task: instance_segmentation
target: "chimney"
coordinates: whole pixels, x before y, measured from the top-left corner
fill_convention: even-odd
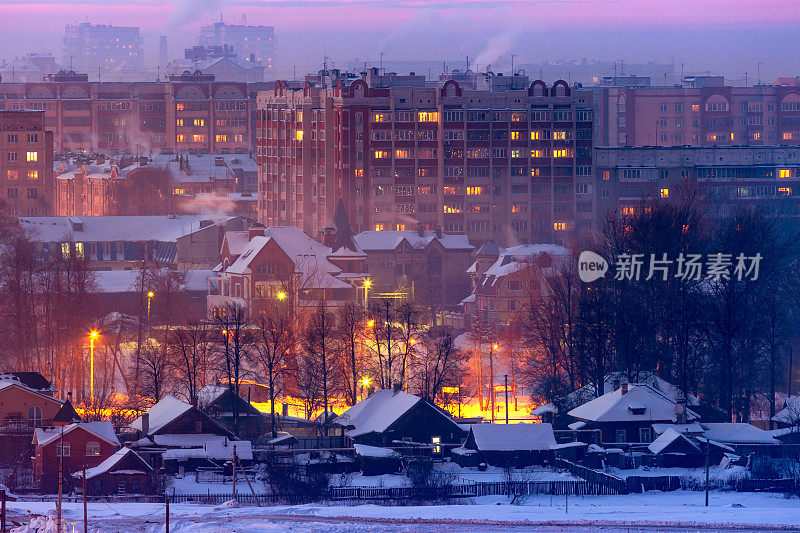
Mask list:
[[[620,387],[620,379],[617,378],[612,381],[613,391],[615,391],[619,389]]]
[[[101,165],[105,163],[105,156],[102,154],[98,154],[96,158],[96,164]]]
[[[260,226],[256,226],[252,227],[248,227],[248,241],[252,240],[255,236],[263,236],[264,234],[265,228]]]
[[[149,427],[149,413],[146,412],[141,415],[141,425],[142,429],[141,429],[143,436],[147,436],[148,433],[150,428]]]
[[[336,245],[336,229],[331,227],[327,227],[322,230],[322,244],[327,247],[332,248]]]
[[[686,424],[687,422],[686,408],[685,404],[679,402],[675,404],[675,415],[676,413],[675,419],[677,424]]]
[[[628,392],[628,383],[622,383],[621,386],[621,394],[624,395]]]
[[[441,226],[437,226],[435,232],[436,232],[436,236],[439,240],[440,239],[443,237],[443,233],[442,228]]]
[[[393,383],[393,394],[395,395],[401,391],[402,389],[402,384],[400,383]]]
[[[223,157],[215,157],[214,160],[214,165],[217,166],[225,166],[225,161]]]
[[[417,232],[419,237],[424,237],[424,225],[421,223],[420,222],[417,226]]]

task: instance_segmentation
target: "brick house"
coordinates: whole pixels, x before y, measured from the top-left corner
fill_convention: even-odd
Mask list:
[[[58,477],[59,465],[63,446],[63,477],[67,491],[72,487],[72,474],[85,468],[89,469],[97,466],[114,454],[120,445],[110,421],[98,421],[96,422],[76,423],[54,428],[37,428],[34,433],[33,442],[35,449],[33,460],[33,468],[34,482],[42,491],[51,492],[58,490]]]
[[[115,493],[122,494],[152,494],[156,491],[152,476],[153,470],[147,462],[133,450],[124,446],[97,466],[86,470],[87,488],[87,494],[91,496],[110,495]],[[72,473],[78,484],[82,480],[83,471]]]

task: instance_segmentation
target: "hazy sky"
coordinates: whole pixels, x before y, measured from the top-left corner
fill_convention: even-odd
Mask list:
[[[519,62],[579,58],[686,63],[686,72],[711,70],[731,76],[754,73],[760,61],[763,78],[800,74],[800,0],[321,0],[138,0],[28,1],[0,0],[0,57],[10,57],[36,50],[52,51],[59,58],[64,23],[86,21],[140,26],[145,37],[145,53],[154,59],[157,35],[168,34],[172,56],[180,55],[181,48],[193,44],[198,26],[222,15],[227,22],[240,22],[244,13],[249,24],[274,24],[280,46],[278,56],[286,69],[296,64],[299,71],[313,67],[327,54],[335,61],[376,60],[382,50],[387,59],[459,59],[468,54],[480,63],[503,64],[515,53]]]

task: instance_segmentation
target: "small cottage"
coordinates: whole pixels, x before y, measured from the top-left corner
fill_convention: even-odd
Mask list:
[[[655,465],[661,467],[686,467],[690,468],[697,467],[703,464],[705,460],[704,453],[696,443],[684,434],[680,433],[672,428],[668,428],[651,443],[649,444],[648,449],[654,456],[655,460]]]
[[[462,466],[475,466],[481,463],[496,466],[511,466],[519,468],[536,464],[540,464],[553,459],[556,442],[551,424],[547,423],[532,424],[526,423],[517,424],[475,424],[471,426],[465,443],[452,451],[452,460]]]
[[[123,447],[97,466],[86,470],[86,478],[87,496],[104,496],[114,494],[153,494],[155,490],[153,479],[153,470],[147,462],[133,450],[127,447]],[[80,471],[73,474],[74,478],[80,482],[84,473]]]

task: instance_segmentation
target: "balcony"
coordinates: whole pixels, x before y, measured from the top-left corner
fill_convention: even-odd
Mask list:
[[[18,434],[33,433],[34,429],[38,427],[48,427],[52,426],[52,419],[42,419],[37,421],[20,419],[7,419],[0,422],[0,434]]]

